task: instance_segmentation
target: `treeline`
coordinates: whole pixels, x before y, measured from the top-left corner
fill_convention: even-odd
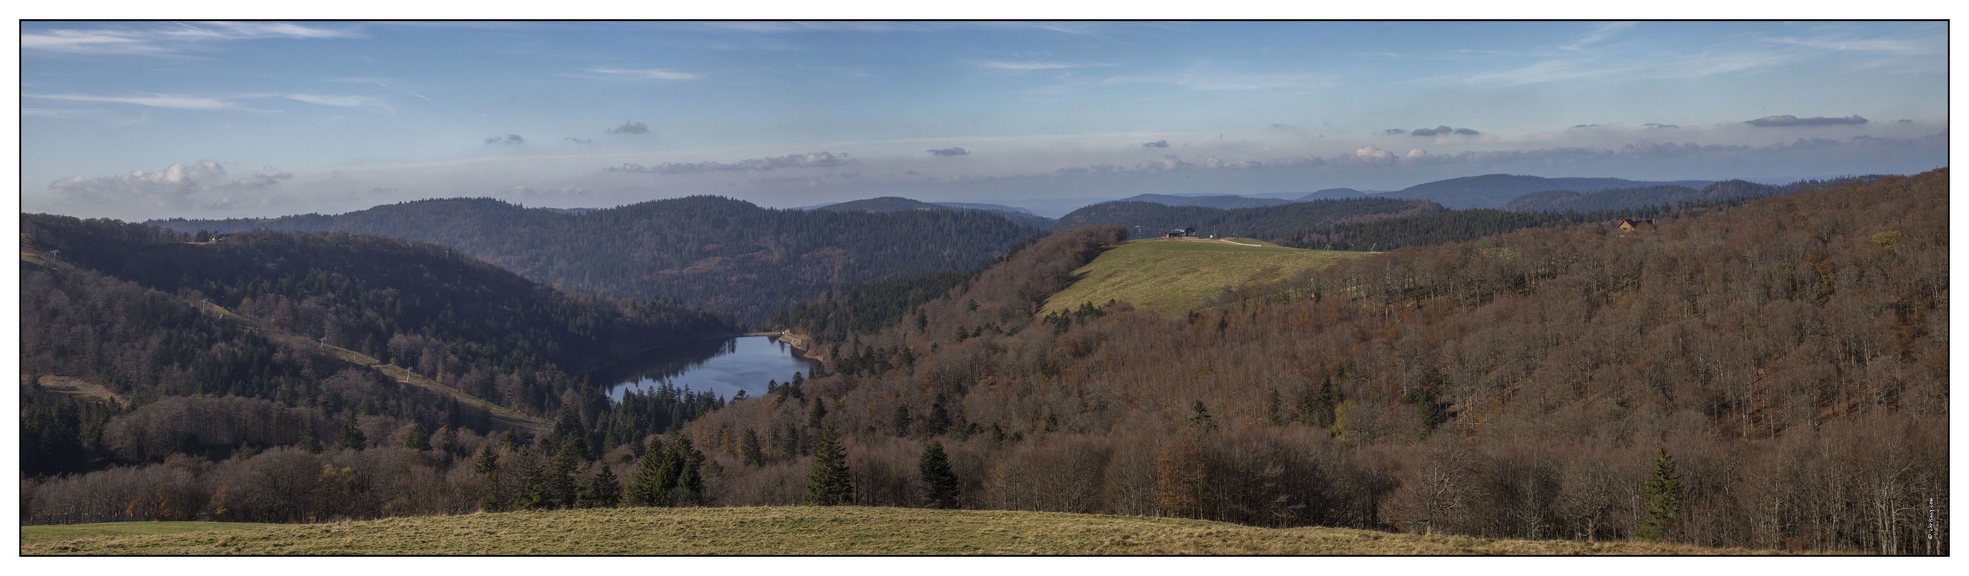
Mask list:
[[[1700,190],[1678,186],[1661,186],[1607,190],[1585,193],[1566,191],[1541,192],[1522,196],[1500,209],[1470,209],[1430,212],[1364,221],[1319,223],[1274,240],[1280,245],[1314,249],[1382,251],[1406,247],[1457,243],[1526,229],[1564,227],[1595,223],[1609,225],[1622,219],[1641,220],[1693,216],[1737,206],[1756,198],[1846,184],[1874,182],[1882,176],[1866,176],[1828,180],[1806,180],[1780,186],[1735,180],[1713,183]]]
[[[130,321],[142,327],[162,321],[212,324],[212,330],[241,330],[181,302],[217,304],[268,329],[355,351],[409,369],[465,393],[536,415],[551,414],[564,402],[581,394],[581,373],[652,347],[731,332],[733,328],[711,314],[663,301],[626,301],[565,295],[450,249],[376,237],[342,234],[241,233],[217,242],[191,243],[189,237],[141,225],[43,215],[23,216],[24,243],[43,252],[60,250],[60,261],[126,279],[153,291],[135,300],[134,309],[71,319],[46,318],[49,330],[93,330]],[[279,374],[235,373],[232,369],[265,372],[277,351],[267,346],[232,354],[214,353],[208,340],[185,340],[174,332],[159,343],[165,350],[136,362],[190,366],[203,387],[177,392],[280,398],[280,390],[234,390],[255,381],[274,386]],[[29,345],[55,362],[68,351],[53,339]],[[114,389],[123,390],[116,374],[103,374]]]
[[[1715,182],[1698,189],[1685,186],[1665,185],[1580,192],[1567,190],[1533,193],[1515,198],[1501,206],[1501,210],[1517,212],[1587,212],[1629,210],[1654,206],[1709,203],[1725,200],[1755,198],[1852,183],[1868,183],[1881,179],[1880,174],[1825,180],[1805,180],[1783,185],[1767,185],[1738,180]]]
[[[1198,233],[1272,240],[1325,223],[1361,221],[1441,211],[1442,207],[1432,202],[1389,198],[1350,198],[1295,203],[1258,208],[1224,209],[1200,206],[1171,206],[1149,202],[1127,201],[1108,202],[1085,207],[1063,216],[1054,222],[1054,230],[1093,225],[1123,226],[1132,235],[1140,234],[1155,237],[1168,230],[1195,227]]]
[[[1626,233],[1595,226],[1526,230],[1473,242],[1405,249],[1344,262],[1294,280],[1242,290],[1182,317],[1162,318],[1119,303],[1081,314],[1036,319],[1033,294],[1064,285],[1059,272],[1077,267],[1121,231],[1061,233],[980,274],[971,287],[918,306],[923,315],[838,343],[876,370],[838,370],[764,398],[735,401],[684,429],[705,452],[707,501],[731,505],[799,503],[822,431],[839,431],[855,504],[927,506],[932,491],[919,466],[930,440],[942,443],[963,507],[1177,515],[1265,525],[1322,525],[1519,538],[1658,538],[1716,546],[1935,555],[1948,552],[1947,170],[1763,199]]]
[[[450,199],[409,202],[332,216],[314,214],[262,220],[248,219],[213,221],[163,220],[154,224],[182,232],[238,232],[259,229],[282,231],[339,231],[426,242],[452,248],[515,271],[522,276],[572,292],[636,299],[665,298],[725,313],[746,327],[762,324],[778,309],[813,298],[831,287],[934,272],[975,269],[1041,232],[1012,222],[997,213],[978,210],[931,210],[891,212],[774,210],[727,198],[694,196],[573,214],[543,209],[528,209],[491,199]]]

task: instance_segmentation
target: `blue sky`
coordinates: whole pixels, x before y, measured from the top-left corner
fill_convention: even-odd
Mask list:
[[[542,207],[609,206],[691,194],[719,194],[782,208],[891,194],[923,199],[1002,202],[1157,193],[1280,193],[1338,187],[1387,190],[1443,178],[1492,173],[1661,179],[1781,178],[1921,171],[1947,164],[1946,23],[1457,22],[1437,23],[970,22],[688,23],[29,22],[20,29],[23,210],[118,218],[252,216],[345,211],[418,198],[484,195]]]

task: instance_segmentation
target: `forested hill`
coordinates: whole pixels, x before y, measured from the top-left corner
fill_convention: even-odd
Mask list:
[[[1123,303],[1035,318],[1034,296],[1073,281],[1069,272],[1113,238],[1091,228],[1062,232],[901,315],[884,328],[825,343],[828,374],[778,389],[772,397],[737,401],[691,424],[685,436],[702,447],[744,437],[743,450],[706,453],[721,471],[715,501],[737,505],[797,502],[819,436],[841,439],[856,504],[1013,509],[1197,517],[1268,526],[1319,525],[1516,538],[1645,539],[1777,549],[1947,554],[1946,543],[1926,538],[1931,517],[1944,530],[1948,516],[1948,174],[1945,170],[1755,200],[1624,232],[1599,225],[1546,228],[1363,256],[1297,278],[1239,290],[1185,316],[1144,314]],[[933,459],[950,468],[948,480],[919,481],[919,464]]]
[[[909,211],[964,210],[978,210],[997,214],[1017,224],[1042,229],[1051,223],[1051,219],[1035,215],[1027,211],[1006,206],[972,203],[925,202],[899,197],[878,197],[831,204],[814,209],[818,210],[840,212],[858,211],[882,213]]]
[[[829,287],[932,272],[973,269],[1041,233],[992,212],[976,210],[936,210],[892,212],[776,210],[728,198],[694,196],[571,214],[516,206],[491,199],[449,199],[409,202],[332,216],[310,214],[263,220],[165,220],[152,223],[178,231],[337,231],[384,236],[448,246],[566,291],[638,299],[662,297],[728,314],[742,325],[758,325],[781,307],[816,296]]]
[[[377,237],[339,233],[248,232],[201,244],[189,236],[138,224],[28,214],[22,218],[23,249],[57,256],[58,260],[193,303],[207,300],[269,329],[351,350],[378,360],[416,369],[419,374],[477,397],[537,415],[551,414],[581,373],[656,346],[730,333],[735,329],[712,314],[663,301],[628,301],[566,295],[448,248]],[[102,375],[107,381],[140,384],[146,379],[136,374]],[[57,374],[76,366],[50,356],[46,370]],[[68,348],[53,342],[36,342],[56,357]]]
[[[1739,180],[1720,181],[1699,188],[1677,185],[1668,185],[1633,188],[1619,188],[1591,191],[1556,190],[1529,194],[1515,198],[1501,206],[1501,210],[1517,212],[1580,212],[1626,210],[1656,206],[1711,202],[1776,195],[1855,182],[1871,182],[1880,179],[1879,175],[1825,180],[1805,180],[1783,185],[1768,185]]]
[[[1583,192],[1622,188],[1640,188],[1654,186],[1677,186],[1697,188],[1707,185],[1709,181],[1684,181],[1662,182],[1634,181],[1615,178],[1581,178],[1573,177],[1549,178],[1534,176],[1499,174],[1491,174],[1434,181],[1379,195],[1384,197],[1431,200],[1451,209],[1486,208],[1497,208],[1517,197],[1532,193],[1560,190]]]
[[[1159,235],[1165,230],[1195,227],[1198,233],[1274,240],[1320,225],[1344,221],[1360,221],[1440,211],[1441,207],[1431,202],[1385,198],[1356,198],[1293,203],[1267,207],[1224,209],[1202,206],[1173,206],[1151,202],[1127,201],[1106,202],[1078,209],[1055,221],[1054,229],[1093,225],[1113,225],[1128,228],[1131,234],[1137,234],[1135,227],[1141,226],[1140,234]]]

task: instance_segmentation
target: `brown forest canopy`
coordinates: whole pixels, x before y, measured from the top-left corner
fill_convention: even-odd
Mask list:
[[[1214,306],[1172,319],[1096,302],[1069,318],[1033,319],[1032,292],[1052,286],[1113,234],[1082,229],[1056,235],[882,330],[820,345],[839,374],[807,381],[793,398],[740,401],[692,425],[700,445],[752,433],[768,439],[766,467],[728,466],[727,503],[786,502],[774,462],[799,462],[814,401],[825,404],[824,424],[843,431],[860,478],[858,503],[910,505],[923,495],[908,466],[924,440],[941,439],[965,484],[966,506],[1191,515],[1259,524],[1328,524],[1525,537],[1633,537],[1645,512],[1639,501],[1659,446],[1679,462],[1688,505],[1672,536],[1699,543],[1911,552],[1924,545],[1932,496],[1947,526],[1947,171],[1772,198],[1622,233],[1608,224],[1532,230],[1453,245],[1406,249],[1350,261],[1299,279],[1228,294]]]
[[[595,504],[574,479],[639,495],[624,502],[725,505],[799,503],[825,428],[843,445],[852,503],[925,507],[952,498],[961,507],[1175,515],[1270,526],[1321,525],[1511,537],[1600,539],[1651,536],[1702,544],[1900,554],[1948,552],[1947,169],[1715,207],[1623,231],[1607,223],[1541,229],[1371,255],[1281,282],[1229,292],[1202,309],[1169,317],[1095,301],[1067,314],[1037,316],[1040,302],[1072,281],[1071,272],[1125,236],[1119,227],[1078,227],[1039,240],[981,271],[836,293],[787,317],[817,328],[826,373],[716,407],[670,437],[637,442],[648,426],[586,442],[599,463],[578,455],[578,429],[599,430],[618,416],[562,411],[553,434],[536,445],[442,429],[416,449],[419,429],[369,414],[345,423],[389,445],[314,453],[286,446],[214,463],[173,455],[160,464],[27,482],[22,505],[30,513],[140,509],[154,516],[286,520]],[[209,397],[159,405],[106,425],[84,413],[102,449],[150,453],[170,447],[147,439],[161,423],[229,405]],[[256,422],[286,419],[331,429],[337,423],[251,402],[242,418],[211,421],[197,433],[252,439]],[[942,445],[937,485],[924,482],[931,441]],[[901,312],[862,305],[872,301],[901,302]]]

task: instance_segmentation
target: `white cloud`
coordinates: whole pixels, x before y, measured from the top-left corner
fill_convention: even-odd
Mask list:
[[[1084,64],[1057,62],[1031,61],[1024,62],[1006,61],[987,61],[975,63],[979,67],[996,70],[1017,71],[1052,70],[1110,66],[1106,64]]]
[[[274,38],[305,39],[345,38],[359,36],[352,31],[274,22],[204,22],[162,24],[141,28],[111,27],[80,29],[56,29],[24,31],[21,36],[21,47],[24,53],[33,51],[87,54],[173,54],[202,43]]]
[[[29,98],[63,101],[80,102],[115,103],[159,108],[193,110],[218,110],[238,108],[236,103],[221,99],[178,95],[154,94],[139,96],[103,96],[72,94],[47,94],[45,95],[23,95]]]
[[[1615,22],[1601,25],[1586,37],[1567,45],[1561,46],[1562,49],[1577,51],[1589,45],[1603,41],[1626,29],[1633,27],[1636,22]]]
[[[267,169],[239,178],[231,178],[223,165],[212,160],[186,164],[174,164],[156,171],[137,170],[125,175],[88,178],[77,176],[59,179],[49,184],[47,189],[60,193],[76,204],[125,204],[136,201],[172,208],[229,206],[237,200],[223,193],[269,188],[294,177],[291,173]]]
[[[285,98],[306,103],[325,106],[355,108],[375,108],[387,111],[393,111],[392,107],[382,100],[372,97],[356,95],[327,95],[305,94],[287,94]]]
[[[650,80],[673,81],[682,81],[699,79],[702,75],[660,68],[637,69],[595,68],[586,71],[593,73],[616,77]]]

